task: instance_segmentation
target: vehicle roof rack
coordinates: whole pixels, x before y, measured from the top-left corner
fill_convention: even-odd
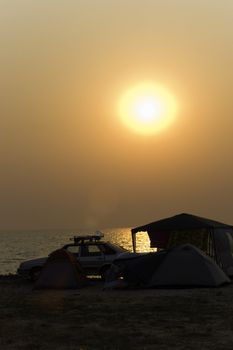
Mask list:
[[[100,241],[104,236],[104,234],[98,231],[95,234],[79,236],[72,236],[74,237],[70,239],[73,240],[76,244],[80,243],[84,243],[85,241],[94,242]]]

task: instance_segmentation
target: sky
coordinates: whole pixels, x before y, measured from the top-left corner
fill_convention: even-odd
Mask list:
[[[95,229],[115,227],[132,227],[183,212],[194,214],[233,224],[232,202],[233,198],[233,106],[232,102],[233,80],[233,4],[232,0],[8,0],[0,0],[0,167],[0,229],[17,229],[66,228]],[[132,131],[123,124],[118,115],[118,102],[126,90],[144,81],[150,81],[164,86],[174,95],[178,106],[175,119],[170,126],[156,134],[144,135]]]

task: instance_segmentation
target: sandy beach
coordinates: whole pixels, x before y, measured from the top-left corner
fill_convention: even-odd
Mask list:
[[[19,279],[15,276],[1,276],[0,281],[0,348],[6,350],[20,349],[67,350],[112,349],[116,350],[125,349],[211,349],[233,349],[233,303],[232,299],[233,291],[233,285],[212,289],[208,288],[200,289],[160,289],[138,290],[103,290],[103,282],[94,282],[89,286],[82,289],[70,290],[33,290],[33,284]]]

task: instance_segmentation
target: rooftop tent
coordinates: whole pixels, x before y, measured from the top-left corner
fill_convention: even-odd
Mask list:
[[[51,253],[42,270],[36,283],[34,288],[37,289],[52,288],[57,289],[80,288],[87,284],[87,280],[84,274],[81,266],[73,255],[67,251],[63,249],[59,249]]]
[[[139,232],[144,231],[148,232],[151,244],[151,247],[166,249],[188,243],[198,247],[217,262],[220,267],[229,275],[233,275],[233,226],[212,220],[184,213],[167,218],[141,226],[132,229],[132,236],[134,252],[136,249],[136,233]]]

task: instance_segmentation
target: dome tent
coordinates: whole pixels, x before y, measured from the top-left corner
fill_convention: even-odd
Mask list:
[[[151,277],[148,285],[152,287],[167,286],[181,286],[192,287],[196,286],[203,287],[217,287],[226,283],[230,283],[230,279],[226,275],[212,259],[211,259],[200,250],[192,245],[186,244],[172,249],[165,255],[163,260]]]
[[[58,249],[50,254],[48,259],[43,267],[38,279],[35,284],[34,288],[39,289],[52,288],[57,289],[80,288],[87,284],[87,280],[85,276],[81,266],[77,260],[72,254],[67,251],[63,249]]]
[[[120,269],[115,271],[123,275],[124,285],[132,287],[141,287],[145,288],[152,287],[217,287],[226,283],[230,283],[230,279],[226,275],[215,262],[200,250],[192,245],[186,244],[166,251],[151,253],[130,259],[118,259],[113,263]]]
[[[143,231],[148,233],[152,247],[163,249],[167,249],[187,243],[194,245],[203,251],[213,259],[229,276],[233,276],[233,226],[225,224],[220,222],[189,214],[184,213],[160,220],[141,226],[132,229],[132,236],[134,251],[136,250],[136,233]]]

